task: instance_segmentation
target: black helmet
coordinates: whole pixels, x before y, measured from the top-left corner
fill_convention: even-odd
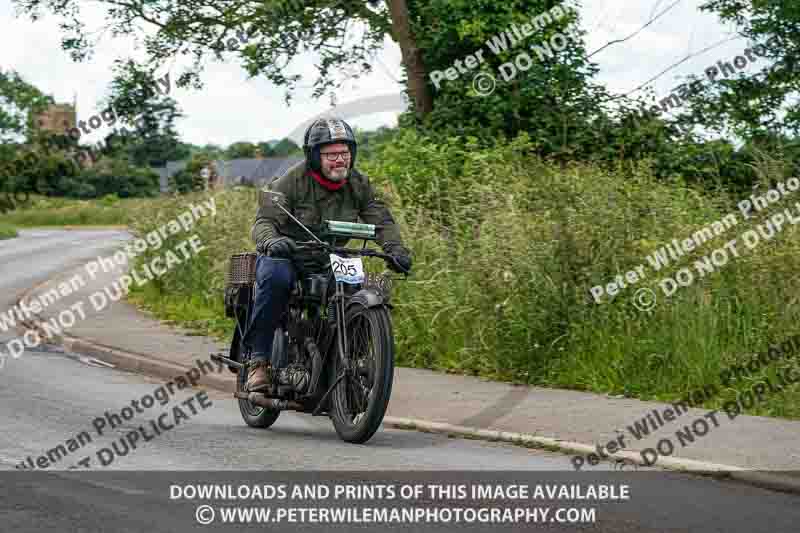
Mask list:
[[[356,161],[357,149],[357,142],[352,128],[343,120],[336,118],[321,118],[314,121],[305,132],[303,150],[304,150],[306,159],[311,169],[321,173],[320,148],[325,145],[337,143],[344,143],[348,145],[351,153],[350,168],[352,170]]]

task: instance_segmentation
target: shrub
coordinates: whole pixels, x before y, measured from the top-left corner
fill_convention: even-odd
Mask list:
[[[115,195],[121,198],[146,197],[156,197],[159,192],[159,175],[149,169],[135,167],[126,160],[112,159],[102,159],[94,166],[84,170],[71,186],[71,190],[66,195],[85,198]]]

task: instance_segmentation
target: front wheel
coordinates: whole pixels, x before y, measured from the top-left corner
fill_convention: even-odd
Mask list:
[[[370,439],[381,425],[390,398],[393,380],[394,366],[394,342],[390,315],[386,307],[380,306],[368,308],[356,304],[347,311],[346,322],[348,353],[344,358],[337,354],[334,377],[337,379],[344,374],[332,393],[332,404],[331,415],[335,429],[342,440],[352,443],[363,443]],[[349,372],[343,363],[343,358],[350,362]]]

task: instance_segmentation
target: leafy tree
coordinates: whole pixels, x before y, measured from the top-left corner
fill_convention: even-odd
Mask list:
[[[211,158],[205,154],[197,154],[193,156],[184,169],[170,178],[170,189],[175,192],[183,194],[202,190],[206,189],[207,179],[202,176],[203,169],[209,168],[210,163],[212,162]]]
[[[251,158],[255,158],[258,146],[249,142],[237,142],[232,144],[226,149],[225,154],[227,159]]]
[[[74,189],[74,179],[78,172],[78,167],[68,156],[66,152],[57,150],[48,151],[30,146],[20,148],[15,155],[14,159],[5,166],[3,171],[9,190],[32,192],[48,195],[59,196],[69,195]]]
[[[258,143],[257,147],[262,157],[274,157],[273,146],[279,141],[269,141],[263,142]]]
[[[376,149],[382,145],[390,142],[400,131],[396,128],[391,128],[382,126],[375,130],[367,131],[356,128],[355,133],[358,144],[359,159],[369,159],[376,154]]]
[[[782,46],[781,61],[758,81],[725,82],[703,89],[708,92],[692,106],[692,115],[675,120],[642,110],[639,104],[610,94],[592,80],[597,70],[585,48],[575,2],[560,0],[510,0],[503,2],[452,0],[240,0],[193,0],[187,3],[170,0],[100,0],[94,3],[108,7],[105,27],[120,35],[141,35],[142,25],[154,30],[144,38],[145,61],[119,60],[115,93],[134,107],[154,97],[145,89],[152,86],[156,68],[175,56],[191,56],[194,62],[176,78],[176,86],[200,88],[205,60],[236,54],[250,75],[262,75],[287,91],[287,102],[293,89],[308,81],[286,68],[301,52],[314,52],[316,69],[312,77],[315,96],[334,95],[345,79],[338,73],[347,69],[352,77],[371,71],[371,61],[388,36],[400,44],[406,86],[415,111],[402,117],[401,124],[470,141],[475,137],[484,145],[525,133],[534,141],[523,149],[563,163],[578,159],[594,161],[625,172],[644,160],[651,160],[657,175],[743,185],[753,176],[746,165],[754,162],[755,154],[790,134],[800,114],[787,97],[798,88],[793,72],[798,51],[794,29],[800,16],[792,3],[775,0],[706,0],[705,7],[738,24],[743,34],[758,42],[777,35]],[[83,27],[79,0],[13,0],[29,15],[46,10],[61,17],[65,33],[62,44],[79,60],[91,51],[90,31]],[[747,144],[746,150],[704,140],[695,131],[698,124],[715,124],[732,124]],[[435,86],[428,78],[453,67],[460,60],[482,49],[484,59],[477,67]],[[553,17],[516,44],[504,47],[494,40],[546,13]],[[481,97],[473,75],[479,72],[499,80],[492,93]],[[152,158],[140,152],[134,160],[178,158],[154,150],[170,143],[154,141]],[[271,146],[273,156],[294,153],[279,144]],[[517,72],[504,81],[500,69]],[[262,144],[262,155],[270,155]]]
[[[6,71],[0,70],[0,142],[22,138],[29,139],[36,129],[31,122],[33,115],[46,109],[47,105],[55,103],[53,98],[43,93],[33,85],[26,81],[15,71]]]
[[[797,29],[800,22],[800,13],[795,2],[780,0],[707,0],[700,9],[717,13],[723,23],[736,25],[738,34],[749,40],[749,59],[762,59],[763,68],[750,67],[735,76],[725,77],[722,72],[715,76],[715,83],[704,83],[700,92],[692,98],[691,112],[683,121],[688,126],[700,124],[719,133],[729,129],[741,139],[751,139],[769,134],[784,133],[796,137],[800,131],[800,103],[795,96],[800,88],[800,77],[797,70],[800,65],[800,36]]]
[[[75,179],[75,196],[84,197],[102,197],[108,195],[116,195],[121,198],[138,197],[155,197],[159,192],[159,176],[152,169],[135,167],[126,160],[112,159],[104,159],[93,166],[83,171],[80,176]]]
[[[301,75],[287,73],[287,65],[306,49],[315,53],[317,70],[313,84],[315,96],[332,95],[345,81],[338,73],[347,67],[354,77],[372,71],[371,60],[383,46],[386,36],[398,41],[409,78],[408,85],[415,107],[422,116],[431,111],[432,103],[422,51],[417,45],[410,24],[411,15],[405,0],[372,1],[354,0],[198,0],[179,2],[171,0],[102,0],[94,3],[108,7],[104,28],[114,35],[138,35],[143,26],[156,30],[143,39],[148,58],[141,66],[129,60],[120,62],[127,72],[119,75],[133,81],[143,71],[153,72],[155,68],[178,56],[191,56],[195,61],[178,77],[177,86],[200,88],[205,59],[209,57],[221,59],[224,53],[238,54],[251,76],[263,75],[272,82],[287,89],[286,100],[302,79]],[[23,11],[35,18],[44,9],[60,17],[64,31],[62,45],[78,61],[90,55],[93,44],[81,14],[82,3],[78,0],[13,0]]]
[[[225,151],[222,147],[214,144],[207,144],[192,150],[192,156],[199,154],[204,154],[212,160],[217,160],[224,159],[224,155]]]
[[[272,157],[278,157],[301,156],[303,152],[301,148],[291,140],[287,138],[283,139],[273,146],[272,151]]]
[[[98,2],[112,7],[105,25],[120,34],[135,34],[144,23],[156,30],[143,39],[148,53],[146,65],[121,60],[119,76],[136,81],[175,55],[192,55],[196,61],[178,77],[177,85],[199,87],[204,57],[222,57],[222,53],[238,53],[250,75],[262,75],[287,90],[287,97],[300,81],[302,76],[286,73],[289,62],[305,50],[316,54],[315,95],[332,94],[344,80],[338,73],[346,71],[354,76],[371,71],[374,54],[382,47],[385,37],[390,37],[400,44],[407,88],[416,111],[406,119],[430,118],[429,126],[459,135],[513,135],[524,130],[540,141],[542,153],[570,154],[569,143],[598,115],[597,102],[603,100],[602,90],[588,83],[597,68],[587,60],[580,32],[571,32],[564,49],[534,62],[533,68],[521,73],[501,91],[486,98],[477,97],[472,87],[472,77],[465,76],[435,91],[428,74],[451,68],[455,61],[484,47],[487,40],[510,29],[512,23],[521,26],[558,5],[567,6],[563,0],[512,0],[505,2],[473,2],[445,0],[394,0],[367,2],[360,0],[245,0],[231,4],[222,0],[198,0],[186,5],[168,0],[134,0],[123,2],[108,0]],[[77,57],[83,57],[90,48],[86,31],[80,23],[80,7],[76,0],[14,0],[28,13],[45,6],[52,12],[63,17],[67,33],[63,45]],[[573,10],[565,10],[566,15],[538,30],[525,44],[494,54],[486,50],[482,71],[495,73],[500,65],[512,60],[530,44],[550,42],[578,20]]]
[[[114,134],[107,138],[107,145],[112,145],[110,152],[119,158],[124,152],[133,164],[140,167],[161,166],[170,160],[181,160],[187,158],[190,152],[187,146],[181,142],[175,128],[175,121],[183,116],[176,101],[165,94],[169,88],[162,85],[165,81],[171,83],[169,78],[156,79],[150,71],[140,68],[131,61],[118,61],[115,66],[116,76],[112,82],[107,105],[115,110],[119,123],[116,127]]]
[[[175,119],[181,116],[173,99],[167,99],[147,105],[146,104],[134,131],[134,141],[129,150],[132,162],[139,166],[160,166],[171,160],[182,160],[189,156],[189,152],[180,141],[174,125]]]
[[[608,113],[600,104],[611,99],[603,88],[590,81],[599,68],[587,58],[577,13],[567,2],[548,0],[512,0],[494,3],[409,0],[409,10],[414,16],[412,26],[427,66],[437,81],[433,96],[434,108],[426,120],[428,128],[449,135],[482,137],[488,142],[498,135],[513,137],[524,131],[536,140],[538,153],[545,156],[556,155],[563,159],[574,158],[577,146],[593,142],[590,124]],[[458,62],[463,72],[454,80],[444,76],[445,71],[455,71]],[[473,56],[473,68],[469,68],[468,56]],[[529,35],[525,37],[521,29],[527,26]],[[409,124],[408,116],[400,124]]]
[[[684,105],[683,112],[674,117],[667,116],[654,118],[645,113],[646,120],[633,120],[627,136],[639,136],[644,132],[660,131],[664,136],[654,145],[637,145],[648,147],[642,152],[624,155],[632,159],[646,157],[652,158],[658,176],[679,175],[689,181],[715,188],[723,187],[736,194],[745,194],[758,180],[758,167],[773,166],[782,158],[796,171],[799,165],[797,136],[800,123],[800,104],[793,96],[800,87],[800,77],[796,76],[799,54],[796,27],[800,19],[800,12],[791,4],[776,0],[707,0],[700,9],[717,13],[724,23],[736,25],[740,35],[750,40],[742,50],[742,57],[749,62],[761,58],[763,69],[751,66],[734,76],[718,71],[710,83],[707,76],[689,76],[675,94]],[[619,148],[619,144],[607,139],[602,144],[612,151]],[[789,169],[778,169],[773,175],[788,177]],[[708,140],[709,134],[715,134],[722,139]],[[724,138],[736,139],[739,148]],[[723,63],[735,59],[723,58]]]

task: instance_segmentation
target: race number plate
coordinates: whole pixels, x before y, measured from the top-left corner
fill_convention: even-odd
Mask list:
[[[364,283],[365,278],[362,259],[360,257],[352,258],[346,258],[340,257],[334,254],[330,254],[331,267],[333,271],[336,280],[342,282],[350,284],[360,284]]]

